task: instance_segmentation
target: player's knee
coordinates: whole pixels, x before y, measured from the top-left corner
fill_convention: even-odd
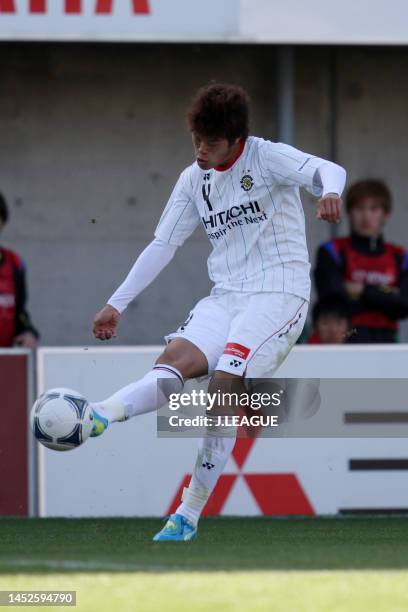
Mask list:
[[[178,395],[182,392],[184,385],[183,380],[176,376],[173,378],[160,378],[158,381],[158,388],[161,392],[165,401],[169,401],[172,396]]]
[[[166,364],[176,368],[183,374],[178,366],[180,365],[180,360],[178,354],[173,351],[170,347],[170,345],[168,345],[156,360],[155,365]]]
[[[171,341],[166,347],[156,361],[156,364],[166,364],[175,368],[180,372],[184,379],[194,378],[205,374],[207,370],[207,365],[205,360],[197,349],[191,345],[192,349],[187,342],[182,343],[175,341]]]

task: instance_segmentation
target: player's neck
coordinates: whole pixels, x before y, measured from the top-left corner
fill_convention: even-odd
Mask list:
[[[215,170],[220,171],[225,171],[232,167],[232,166],[238,159],[241,155],[244,149],[246,140],[241,140],[233,149],[229,158],[219,165],[215,166]]]

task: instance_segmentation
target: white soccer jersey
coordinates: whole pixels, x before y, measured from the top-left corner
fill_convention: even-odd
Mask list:
[[[201,223],[208,236],[213,249],[208,259],[208,273],[216,287],[232,291],[259,292],[274,291],[290,293],[309,300],[310,292],[310,266],[306,242],[304,214],[298,188],[303,187],[316,196],[322,196],[322,185],[317,168],[328,161],[300,151],[288,145],[270,142],[258,137],[249,137],[241,155],[229,169],[222,171],[200,169],[196,162],[183,171],[164,210],[155,232],[156,238],[179,247],[195,229]]]

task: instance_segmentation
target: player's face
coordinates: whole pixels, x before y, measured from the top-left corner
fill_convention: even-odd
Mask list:
[[[334,315],[329,314],[325,315],[321,315],[318,319],[315,326],[318,336],[323,344],[337,344],[344,343],[347,335],[348,327],[347,320]]]
[[[352,230],[362,236],[371,237],[378,236],[381,232],[384,225],[388,217],[387,213],[384,210],[378,198],[366,197],[356,204],[353,207],[350,212],[350,222]]]
[[[192,138],[197,164],[203,170],[208,170],[217,166],[226,164],[233,159],[239,146],[239,138],[231,144],[227,139],[211,140],[206,140],[202,138],[196,133],[192,133]]]

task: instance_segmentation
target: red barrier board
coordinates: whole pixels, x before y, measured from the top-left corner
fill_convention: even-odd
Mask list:
[[[28,516],[28,455],[27,432],[27,405],[28,383],[28,356],[19,354],[0,354],[0,386],[1,392],[0,413],[1,417],[0,428],[0,515],[7,516]]]

